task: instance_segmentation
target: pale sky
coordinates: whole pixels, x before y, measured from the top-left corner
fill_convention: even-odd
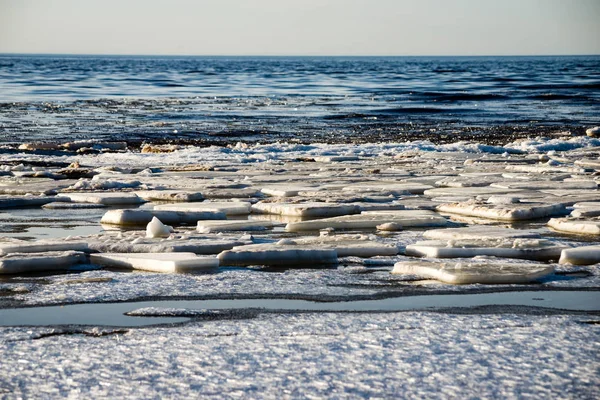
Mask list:
[[[0,0],[0,53],[118,54],[145,55],[521,55],[600,54],[600,0]]]

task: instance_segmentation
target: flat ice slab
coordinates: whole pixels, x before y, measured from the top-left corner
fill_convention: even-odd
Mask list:
[[[149,271],[171,273],[210,270],[219,267],[219,260],[215,257],[200,257],[193,253],[137,253],[133,254],[127,253],[99,253],[101,254],[91,254],[90,259],[91,263],[107,266]]]
[[[558,182],[554,181],[512,181],[492,183],[490,186],[500,188],[515,189],[538,190],[544,190],[560,188],[562,190],[578,189],[579,190],[595,190],[599,187],[595,181],[589,180],[576,181],[568,182],[562,181]]]
[[[336,251],[332,249],[310,249],[303,246],[285,246],[274,244],[266,244],[264,245],[255,245],[234,247],[233,249],[220,253],[218,257],[222,265],[237,265],[244,266],[259,265],[293,267],[308,267],[334,265],[338,263],[338,256]]]
[[[535,219],[566,214],[567,212],[564,204],[526,203],[502,204],[491,204],[479,202],[469,201],[468,202],[456,203],[442,204],[437,207],[437,211],[497,220],[512,221]]]
[[[515,239],[473,239],[451,240],[447,241],[437,240],[422,241],[406,246],[405,255],[413,256],[439,258],[465,258],[479,256],[492,256],[504,258],[513,258],[540,261],[556,260],[560,257],[561,251],[567,247],[552,241],[540,239],[531,239],[517,238]]]
[[[0,195],[0,209],[5,208],[30,207],[42,206],[49,203],[56,201],[56,197],[42,196],[14,196]]]
[[[57,201],[49,203],[43,205],[42,208],[47,209],[64,209],[71,210],[92,209],[103,208],[108,207],[104,204],[92,203],[77,203]]]
[[[230,239],[196,239],[192,238],[184,239],[163,240],[139,238],[129,242],[124,240],[112,239],[90,241],[89,245],[90,249],[106,253],[159,253],[188,252],[205,255],[216,254],[237,246],[244,245],[242,241]]]
[[[62,193],[61,196],[69,198],[72,202],[91,203],[95,203],[107,205],[114,205],[137,204],[144,203],[145,201],[134,193],[112,192],[79,192],[75,193]]]
[[[397,195],[408,194],[421,194],[425,191],[433,188],[433,186],[416,182],[412,183],[399,183],[375,182],[374,183],[356,184],[350,185],[343,188],[343,191],[355,193],[365,193],[380,192],[389,193]]]
[[[51,252],[29,253],[11,253],[0,258],[0,274],[6,274],[29,273],[44,271],[65,270],[77,264],[85,263],[86,259],[85,253],[72,251],[64,252]]]
[[[575,234],[590,235],[600,235],[600,219],[596,218],[584,219],[558,218],[553,218],[548,221],[548,226],[558,231],[571,233]]]
[[[225,221],[197,221],[197,231],[201,233],[221,232],[240,231],[259,231],[271,229],[276,225],[273,221],[263,220],[229,220]]]
[[[252,205],[252,211],[258,213],[274,214],[279,215],[303,217],[331,217],[343,215],[356,214],[360,213],[360,209],[358,205],[354,205],[329,203],[265,203],[260,202]]]
[[[560,264],[587,265],[595,264],[600,262],[600,245],[591,245],[589,246],[584,246],[573,248],[564,249],[561,254],[559,261]]]
[[[206,211],[221,212],[227,215],[246,215],[250,213],[250,208],[251,204],[248,202],[217,202],[203,201],[205,202],[179,203],[158,205],[154,206],[154,210],[163,211],[195,212],[202,211]]]
[[[174,211],[126,209],[124,210],[111,210],[105,213],[100,222],[103,224],[107,224],[129,226],[140,226],[148,224],[154,217],[158,218],[163,223],[172,225],[189,224],[195,224],[201,220],[223,220],[227,217],[223,212],[211,211]]]
[[[481,239],[521,238],[536,238],[540,237],[540,232],[533,230],[521,230],[492,226],[475,226],[429,230],[423,233],[423,237],[436,240],[458,240]]]
[[[201,192],[197,192],[176,190],[148,190],[146,191],[136,191],[135,194],[141,198],[148,201],[156,201],[179,202],[191,202],[202,201],[204,198]]]
[[[426,278],[438,280],[445,283],[454,284],[512,284],[532,282],[540,279],[555,272],[553,266],[538,264],[517,264],[498,262],[482,262],[478,261],[470,262],[449,262],[408,261],[406,262],[399,262],[395,264],[391,274],[402,274],[417,275]]]
[[[395,223],[403,227],[435,227],[446,226],[450,223],[445,218],[433,212],[425,210],[399,210],[401,211],[377,212],[367,212],[356,215],[351,215],[307,221],[288,223],[285,230],[291,232],[317,230],[329,228],[338,229],[374,229],[379,225],[390,223]]]
[[[0,256],[13,253],[33,253],[50,252],[71,251],[88,252],[89,250],[88,243],[83,241],[53,240],[49,241],[43,241],[28,242],[25,241],[17,243],[0,243]]]
[[[393,256],[399,253],[397,245],[387,244],[371,240],[365,235],[336,235],[332,236],[304,237],[291,239],[291,243],[308,248],[317,248],[321,249],[325,248],[334,249],[337,253],[339,257],[347,257],[351,256],[358,257]]]

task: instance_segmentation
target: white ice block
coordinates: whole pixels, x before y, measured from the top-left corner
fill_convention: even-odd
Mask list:
[[[405,251],[406,255],[412,256],[438,258],[465,258],[479,256],[492,256],[504,258],[513,258],[540,261],[556,260],[560,257],[561,251],[567,247],[548,240],[516,238],[517,239],[475,239],[442,241],[438,240],[420,241],[415,244],[407,245]]]
[[[549,190],[558,188],[562,190],[595,190],[599,187],[596,182],[591,180],[586,181],[581,181],[567,182],[563,181],[559,182],[553,181],[513,181],[492,183],[490,186],[500,188],[535,190]]]
[[[137,204],[144,203],[145,201],[134,193],[122,192],[79,192],[75,193],[63,193],[60,195],[69,198],[72,202],[91,203],[95,203],[107,205],[114,205]]]
[[[51,210],[58,209],[76,210],[87,209],[92,209],[103,208],[108,207],[104,204],[92,203],[76,203],[56,201],[57,202],[48,203],[42,206],[42,208]]]
[[[317,230],[329,228],[338,229],[374,229],[379,225],[387,223],[397,223],[404,227],[436,227],[447,226],[449,222],[443,217],[430,211],[424,210],[404,210],[392,212],[367,212],[356,215],[351,215],[307,221],[288,223],[285,230],[291,232]]]
[[[89,250],[87,242],[81,241],[55,240],[39,240],[41,241],[30,242],[8,243],[0,243],[0,256],[13,253],[30,253],[53,252],[69,251],[88,252]]]
[[[277,197],[291,197],[296,196],[300,193],[298,192],[315,190],[316,189],[305,187],[294,187],[289,185],[284,187],[266,187],[261,189],[261,192],[267,195]]]
[[[156,272],[172,273],[210,270],[219,267],[219,260],[215,257],[200,257],[193,253],[137,253],[133,254],[129,253],[100,253],[89,256],[92,263],[112,267],[126,268]]]
[[[161,253],[188,252],[204,255],[217,254],[221,252],[244,244],[240,241],[231,239],[176,239],[170,240],[144,239],[136,239],[133,243],[120,240],[112,240],[107,240],[90,241],[89,246],[91,250],[107,253]]]
[[[412,194],[421,194],[425,191],[434,188],[430,185],[422,184],[417,182],[407,183],[398,183],[376,182],[374,183],[354,184],[344,187],[343,190],[347,192],[358,193],[382,192],[391,193],[398,195],[409,193]]]
[[[339,257],[347,257],[351,256],[358,257],[393,256],[398,254],[398,247],[394,245],[382,243],[368,239],[365,235],[335,235],[333,236],[305,237],[301,238],[295,238],[291,240],[294,245],[304,246],[307,248],[317,248],[321,249],[326,248],[335,250]]]
[[[586,265],[596,264],[600,262],[600,245],[592,245],[588,246],[584,246],[573,248],[568,248],[563,250],[560,257],[559,262],[561,264]]]
[[[169,237],[173,230],[170,226],[164,225],[157,217],[153,217],[151,221],[147,224],[146,229],[146,238],[164,238]]]
[[[496,188],[488,186],[484,187],[449,187],[428,189],[424,191],[424,195],[431,198],[446,196],[468,196],[470,197],[500,195],[505,194],[512,194],[520,191],[516,189],[510,189]]]
[[[550,265],[538,264],[517,264],[498,262],[475,261],[471,262],[458,261],[438,262],[418,261],[396,262],[392,271],[393,274],[402,274],[417,275],[426,278],[438,280],[445,283],[454,284],[514,284],[532,282],[540,279],[554,272],[554,267]]]
[[[174,225],[189,224],[195,224],[201,220],[225,220],[226,216],[223,212],[211,211],[170,211],[148,210],[126,209],[124,210],[111,210],[105,213],[101,220],[101,224],[107,224],[129,226],[140,226],[145,225],[151,221],[153,217],[156,217],[166,224]]]
[[[179,203],[158,205],[154,206],[154,210],[163,211],[178,211],[193,212],[206,211],[221,212],[227,215],[246,215],[250,213],[250,208],[251,204],[248,202],[217,202],[203,201],[205,202]]]
[[[308,267],[334,265],[338,263],[337,252],[332,249],[311,249],[304,246],[284,246],[273,244],[267,244],[265,245],[255,245],[235,247],[233,249],[222,252],[218,255],[221,265],[239,265],[243,266],[258,265],[262,265],[292,267]]]
[[[201,192],[197,192],[176,190],[147,190],[145,191],[137,191],[134,193],[141,198],[148,201],[155,201],[178,202],[193,202],[202,201],[204,198]]]
[[[303,217],[330,217],[343,215],[356,214],[360,212],[358,205],[347,204],[325,203],[264,203],[260,202],[252,205],[252,212],[261,213]]]
[[[497,220],[510,221],[526,220],[542,218],[551,216],[564,215],[567,213],[564,204],[528,203],[502,204],[491,204],[468,201],[470,202],[442,204],[437,207],[437,211]]]
[[[540,232],[533,230],[521,230],[492,226],[472,226],[457,228],[452,228],[428,230],[423,233],[423,237],[435,240],[458,240],[481,239],[521,238],[536,238],[540,237]]]
[[[0,195],[0,209],[7,208],[30,207],[42,206],[52,202],[56,201],[56,197],[42,196],[12,196]]]
[[[271,229],[276,225],[273,221],[263,220],[228,220],[224,221],[197,221],[197,231],[201,233],[221,232],[240,231],[259,231]]]
[[[558,231],[571,233],[575,234],[590,235],[600,235],[600,219],[594,219],[592,218],[586,219],[556,218],[551,218],[548,223],[548,226]]]
[[[0,257],[0,274],[6,274],[29,273],[44,271],[61,270],[66,270],[74,265],[83,263],[87,260],[85,254],[81,252],[70,251],[64,252],[50,252],[28,253],[13,253]]]

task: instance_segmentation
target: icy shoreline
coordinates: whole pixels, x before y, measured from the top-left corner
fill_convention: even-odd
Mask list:
[[[593,355],[598,336],[598,309],[546,303],[553,294],[594,297],[600,288],[600,237],[598,176],[600,139],[584,136],[522,139],[503,146],[474,143],[435,144],[430,142],[355,144],[237,144],[229,146],[156,146],[144,152],[98,141],[40,150],[32,144],[20,152],[0,152],[1,269],[20,273],[0,275],[0,311],[20,312],[23,307],[70,305],[94,306],[143,300],[176,301],[169,306],[137,309],[130,318],[193,317],[172,326],[116,329],[48,323],[49,327],[3,327],[0,394],[63,396],[74,395],[135,397],[180,396],[192,392],[206,397],[262,395],[268,398],[306,396],[387,397],[401,393],[407,397],[430,397],[437,392],[452,397],[476,396],[505,397],[530,395],[592,397],[598,394]],[[192,299],[247,299],[249,308],[259,298],[276,305],[290,299],[314,300],[324,307],[322,311],[249,313],[229,309],[224,317],[215,310],[176,306]],[[421,296],[438,311],[331,313],[327,306],[360,300],[416,301]],[[442,296],[517,297],[535,291],[519,304],[445,304]],[[31,362],[41,366],[30,372],[16,367]],[[147,270],[173,272],[193,268],[196,273],[154,273]],[[130,380],[140,381],[139,391],[128,390]]]

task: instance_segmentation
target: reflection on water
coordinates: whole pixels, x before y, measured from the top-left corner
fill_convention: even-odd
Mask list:
[[[523,306],[582,311],[600,311],[600,291],[524,291],[522,292],[503,292],[499,293],[410,296],[383,299],[339,302],[320,302],[301,300],[277,299],[194,300],[172,300],[116,303],[97,303],[59,306],[5,309],[0,310],[0,326],[104,325],[109,326],[144,326],[188,321],[174,312],[172,317],[134,317],[125,315],[125,313],[148,307],[165,309],[212,310],[227,310],[262,309],[269,311],[353,312],[381,312],[471,307],[496,305],[501,306]]]

